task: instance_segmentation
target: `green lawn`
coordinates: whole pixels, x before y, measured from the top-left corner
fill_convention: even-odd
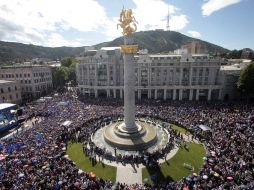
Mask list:
[[[186,132],[187,131],[183,128],[173,124],[170,124],[170,127],[175,130],[181,133],[185,134],[186,133],[186,134],[190,135],[191,134],[188,130],[187,133]]]
[[[83,152],[82,145],[81,143],[69,143],[67,149],[67,154],[68,154],[70,159],[74,161],[79,168],[86,172],[94,172],[96,175],[97,176],[103,179],[111,180],[111,181],[115,182],[116,178],[116,168],[114,167],[103,164],[101,162],[99,163],[97,162],[94,166],[92,163],[89,159],[89,157],[85,156]]]
[[[188,151],[183,148],[179,148],[179,149],[175,156],[166,162],[160,165],[160,170],[156,170],[144,168],[142,169],[142,173],[143,179],[148,178],[150,183],[153,183],[157,181],[152,181],[150,177],[151,176],[155,174],[158,176],[158,181],[162,182],[163,181],[176,181],[193,173],[194,172],[198,172],[202,166],[203,164],[203,157],[204,157],[206,153],[204,148],[203,145],[199,144],[192,143],[188,143],[189,147],[189,151]],[[188,169],[183,166],[184,163],[188,163],[194,166],[194,171],[192,171]]]

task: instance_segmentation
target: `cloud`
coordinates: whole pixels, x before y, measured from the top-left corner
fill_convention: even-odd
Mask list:
[[[201,8],[202,10],[202,14],[205,16],[209,16],[213,13],[228,6],[235,4],[240,2],[242,0],[209,0],[207,1],[203,4]]]
[[[180,10],[176,7],[174,5],[168,4],[161,0],[133,0],[135,6],[133,9],[133,14],[138,23],[137,28],[138,31],[152,30],[157,29],[166,29],[167,19],[166,21],[168,14],[169,11],[170,18],[169,22],[170,28],[170,30],[180,30],[184,28],[185,28],[188,23],[188,20],[186,15],[182,14],[179,13]],[[116,26],[118,22],[119,17],[115,17],[109,20],[108,20],[105,33],[109,38],[108,39],[110,40],[121,35],[121,29],[117,30]]]
[[[73,1],[65,0],[10,0],[0,0],[0,19],[1,39],[11,39],[26,43],[36,43],[47,44],[47,39],[44,37],[59,31],[66,31],[73,29],[81,32],[94,31],[101,27],[105,27],[108,20],[104,8],[97,1],[91,0],[71,0]]]
[[[201,37],[201,34],[199,32],[195,31],[188,31],[188,32],[192,37],[197,38]]]
[[[76,47],[78,46],[82,46],[82,45],[79,41],[69,40],[64,39],[63,36],[57,33],[52,33],[49,37],[47,42],[46,45],[52,47],[68,46]]]
[[[180,30],[184,28],[186,28],[184,27],[188,24],[188,20],[186,15],[181,15],[177,16],[172,16],[170,20],[169,21],[170,30]]]
[[[102,36],[107,40],[110,40],[121,35],[121,30],[117,30],[116,26],[119,18],[118,15],[111,17],[108,16],[104,7],[95,0],[44,0],[0,0],[0,40],[14,41],[44,45],[72,45],[79,44],[77,38],[73,35],[78,33],[78,38],[88,32],[95,32]],[[170,30],[182,30],[188,23],[187,16],[181,13],[180,9],[173,5],[167,4],[162,0],[133,0],[134,6],[133,10],[135,18],[138,22],[138,31],[158,29],[166,29],[166,19],[169,10],[170,18]],[[68,35],[68,40],[63,38]],[[84,39],[83,41],[90,41],[88,40]]]

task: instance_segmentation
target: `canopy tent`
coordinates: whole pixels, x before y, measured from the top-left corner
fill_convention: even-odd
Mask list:
[[[37,103],[43,103],[47,100],[43,98],[41,98],[35,101]]]
[[[67,120],[65,121],[60,125],[66,127],[67,127],[71,125],[72,123],[72,121]]]
[[[207,131],[211,131],[213,130],[209,127],[205,125],[200,125],[198,126],[201,130],[206,132]]]
[[[57,104],[59,106],[67,106],[68,104],[68,102],[67,102],[62,101]]]

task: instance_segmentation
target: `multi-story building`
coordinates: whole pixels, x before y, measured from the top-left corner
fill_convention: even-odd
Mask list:
[[[5,66],[1,67],[0,72],[0,78],[6,80],[14,81],[18,81],[20,84],[22,97],[25,99],[34,97],[38,97],[49,92],[52,88],[52,73],[50,67],[46,66],[32,65],[20,65],[18,66]]]
[[[187,54],[179,55],[171,55],[167,54],[163,55],[159,54],[153,55],[145,54],[142,54],[134,56],[136,83],[136,98],[139,99],[146,98],[151,99],[178,100],[216,100],[222,98],[222,86],[219,78],[220,66],[221,68],[220,60],[213,58],[206,54],[194,55]],[[118,98],[123,98],[124,72],[123,68],[124,68],[122,56],[119,48],[102,48],[101,50],[95,51],[95,50],[86,52],[85,56],[78,58],[78,63],[76,69],[77,79],[79,92],[83,94],[97,97],[100,96],[104,96]]]
[[[194,40],[196,41],[189,42],[191,43],[186,44],[181,47],[182,49],[186,49],[189,54],[203,54],[207,53],[207,47],[204,42],[198,41]]]
[[[0,80],[0,103],[6,103],[4,102],[13,103],[20,103],[21,101],[21,92],[20,83],[18,81],[14,81]]]

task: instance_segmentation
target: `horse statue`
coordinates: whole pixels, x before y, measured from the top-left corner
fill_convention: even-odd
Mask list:
[[[130,9],[127,10],[123,8],[120,14],[119,22],[121,22],[117,24],[117,30],[119,26],[123,29],[123,30],[122,34],[125,35],[129,35],[136,31],[137,29],[137,22],[135,18],[132,13],[132,10]]]

